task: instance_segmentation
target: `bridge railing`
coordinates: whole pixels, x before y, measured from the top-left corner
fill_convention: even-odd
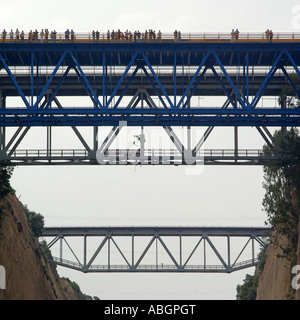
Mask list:
[[[7,30],[5,35],[2,31],[0,34],[0,43],[25,43],[32,42],[47,43],[64,42],[77,43],[114,42],[198,42],[265,42],[300,42],[300,33],[285,33],[275,32],[272,36],[266,32],[253,33],[239,32],[237,36],[235,32],[213,33],[192,33],[180,32],[166,33],[151,31],[137,32],[139,31],[128,31],[90,32],[75,32],[72,34],[70,29],[69,34],[62,32],[56,32],[55,36],[49,31],[48,35],[39,31],[34,36],[34,33],[18,31],[20,32],[18,34],[15,30],[11,31]]]
[[[142,271],[164,271],[178,270],[178,267],[175,265],[160,263],[162,264],[141,264],[135,267],[130,266],[125,264],[100,264],[91,265],[84,271],[91,271],[89,272],[98,271],[124,271],[134,269]],[[183,270],[190,271],[222,271],[226,271],[226,267],[223,265],[218,265],[202,264],[200,265],[185,265]],[[57,257],[52,257],[52,261],[56,264],[64,265],[69,267],[83,270],[85,267],[80,263]],[[256,265],[259,261],[258,257],[254,259],[250,259],[236,263],[227,267],[234,269],[238,269],[249,266]]]
[[[67,158],[70,157],[89,157],[89,152],[84,149],[53,149],[49,150],[45,149],[20,149],[12,152],[11,154],[8,149],[8,153],[12,159],[13,158],[50,157],[48,156],[55,157]],[[239,149],[236,154],[236,150],[232,149],[205,149],[197,152],[195,156],[200,157],[232,157],[237,155],[240,157],[263,157],[263,150],[259,149]],[[144,149],[144,156],[147,157],[156,156],[154,157],[165,156],[175,156],[182,157],[183,154],[176,149]],[[140,149],[113,149],[108,151],[103,155],[112,156],[127,156],[128,159],[133,158],[140,157]]]

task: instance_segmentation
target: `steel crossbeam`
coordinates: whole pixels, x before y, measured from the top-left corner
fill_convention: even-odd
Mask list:
[[[261,247],[266,245],[270,230],[268,228],[244,227],[135,227],[55,227],[53,228],[45,228],[42,238],[46,239],[53,238],[47,243],[53,254],[57,252],[58,256],[54,256],[50,259],[55,264],[84,272],[214,272],[229,273],[258,265],[258,261],[255,255],[255,244]],[[233,243],[237,238],[240,244],[246,242],[244,246],[233,250]],[[95,250],[89,249],[92,242]],[[247,257],[247,260],[241,261],[241,257]],[[80,246],[83,250],[79,248],[80,241],[84,242]],[[226,246],[226,250],[220,250]]]

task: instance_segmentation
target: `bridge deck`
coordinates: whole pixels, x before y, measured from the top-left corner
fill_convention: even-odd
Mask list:
[[[151,236],[155,235],[166,236],[200,236],[204,235],[211,236],[245,236],[250,236],[254,235],[259,236],[266,236],[270,232],[270,228],[264,227],[207,227],[187,226],[169,227],[153,226],[155,227],[147,226],[131,226],[133,227],[123,226],[117,227],[46,227],[43,232],[42,237],[59,236],[71,236],[75,237],[80,236],[108,236],[106,235],[115,236]]]
[[[96,43],[120,43],[143,42],[150,42],[154,43],[159,42],[166,43],[164,42],[184,43],[188,42],[195,43],[262,43],[271,42],[275,43],[288,42],[300,42],[300,33],[282,33],[278,32],[274,33],[270,36],[267,32],[254,33],[248,32],[238,32],[238,34],[232,32],[210,33],[190,33],[177,31],[170,33],[150,31],[140,32],[123,31],[94,32],[76,32],[69,30],[71,32],[59,32],[44,34],[37,31],[35,35],[25,31],[22,36],[15,33],[11,36],[8,32],[5,37],[3,33],[0,34],[0,41],[3,43],[26,43],[30,42],[37,43],[51,43],[55,42],[64,43]]]

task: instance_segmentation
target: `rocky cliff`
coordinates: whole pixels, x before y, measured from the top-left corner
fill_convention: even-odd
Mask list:
[[[4,267],[6,272],[6,290],[0,289],[0,300],[75,300],[78,298],[67,279],[60,279],[54,266],[48,263],[47,257],[29,228],[23,206],[14,195],[9,194],[0,200],[0,265]]]
[[[273,148],[278,147],[284,150],[283,157],[278,165],[263,166],[264,176],[263,186],[265,189],[265,195],[262,202],[266,215],[268,225],[273,229],[270,239],[270,243],[267,249],[266,255],[262,261],[262,265],[263,269],[257,270],[255,275],[244,280],[244,285],[237,287],[238,295],[249,299],[253,298],[259,300],[300,300],[300,279],[297,283],[297,279],[295,267],[300,270],[300,178],[300,134],[299,130],[292,128],[291,130],[285,131],[279,130],[275,132],[273,137],[276,142]],[[265,146],[264,149],[265,154],[270,154],[271,150],[269,146]],[[249,288],[253,290],[255,294],[251,296]]]
[[[289,240],[288,237],[278,233],[279,232],[274,231],[271,237],[272,241],[267,250],[267,259],[262,273],[259,279],[256,300],[300,300],[300,289],[296,290],[292,288],[292,280],[296,274],[291,272],[294,265],[300,265],[300,242],[298,239],[294,252],[293,259],[282,254],[283,252],[282,248],[286,248],[289,244]],[[300,222],[298,225],[298,234],[300,234]]]

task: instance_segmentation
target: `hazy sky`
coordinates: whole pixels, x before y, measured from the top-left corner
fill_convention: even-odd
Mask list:
[[[182,225],[263,226],[265,218],[261,203],[264,192],[262,185],[262,167],[205,167],[201,175],[186,175],[185,167],[96,167],[20,167],[15,169],[12,184],[23,203],[28,205],[30,209],[43,213],[47,226],[90,225]],[[231,0],[225,1],[221,0],[201,1],[197,0],[175,1],[111,1],[39,1],[35,0],[0,2],[0,28],[25,30],[46,28],[63,31],[67,28],[72,28],[78,32],[86,32],[96,29],[103,31],[115,29],[145,30],[150,28],[172,33],[175,29],[185,32],[230,32],[233,27],[243,32],[264,32],[268,27],[275,32],[300,32],[298,24],[299,1],[265,0],[239,1]],[[97,296],[104,299],[235,299],[235,288],[252,269],[230,275],[200,274],[130,274],[84,274],[59,267],[59,273],[77,282],[85,293]],[[212,134],[213,144],[225,148],[228,141],[233,142],[230,132],[219,129]],[[262,147],[262,140],[257,140],[257,133],[253,130],[245,135],[245,141],[253,147]]]

